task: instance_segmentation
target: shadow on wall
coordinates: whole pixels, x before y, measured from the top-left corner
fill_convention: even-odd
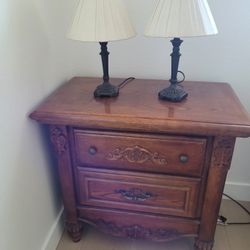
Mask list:
[[[52,200],[55,206],[55,214],[56,216],[59,210],[60,210],[62,201],[61,196],[62,198],[60,187],[59,176],[56,157],[54,153],[54,149],[50,140],[50,135],[48,126],[43,125],[39,125],[37,124],[39,127],[43,148],[45,149],[46,157],[48,164],[47,163],[48,168],[49,176],[48,174],[49,182],[49,183],[53,184],[54,187],[53,198]]]
[[[50,39],[40,16],[46,15],[36,5],[37,1],[29,0],[0,0],[0,41],[1,45],[0,70],[1,92],[0,90],[1,138],[0,142],[1,154],[0,183],[1,184],[0,193],[1,200],[0,213],[1,226],[0,231],[0,249],[22,250],[33,249],[40,249],[61,207],[60,193],[54,161],[49,153],[46,131],[39,129],[37,124],[29,120],[26,113],[32,109],[37,102],[42,100],[46,94],[44,84],[50,76],[52,59],[50,47]]]

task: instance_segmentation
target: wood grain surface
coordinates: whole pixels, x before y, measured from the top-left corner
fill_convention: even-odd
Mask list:
[[[178,103],[173,103],[162,101],[158,99],[158,92],[168,84],[168,81],[158,80],[134,80],[120,90],[120,95],[116,98],[111,98],[95,99],[92,93],[101,80],[97,78],[84,78],[78,77],[73,79],[61,87],[56,91],[31,114],[31,118],[47,124],[59,124],[79,126],[87,128],[95,128],[123,130],[131,130],[157,132],[215,135],[226,135],[248,137],[250,134],[250,118],[234,93],[229,84],[225,83],[195,82],[185,82],[184,86],[190,96],[184,102]],[[113,84],[118,84],[123,79],[113,79]]]
[[[236,137],[250,137],[250,118],[229,85],[225,83],[193,82],[185,82],[184,86],[190,95],[183,103],[171,103],[158,100],[157,93],[169,83],[165,81],[153,80],[135,80],[121,89],[119,97],[108,99],[94,99],[93,91],[101,79],[93,78],[73,78],[70,82],[62,86],[43,102],[29,117],[49,126],[51,139],[58,162],[59,174],[65,209],[65,226],[74,241],[80,241],[84,222],[92,225],[107,233],[118,236],[136,239],[149,239],[159,241],[166,241],[186,237],[196,237],[194,248],[198,250],[212,250],[214,243],[215,229],[225,181],[230,168]],[[114,79],[113,83],[118,84],[122,79]]]

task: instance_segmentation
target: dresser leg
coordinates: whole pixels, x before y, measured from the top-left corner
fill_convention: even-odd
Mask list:
[[[74,242],[79,242],[81,239],[83,228],[83,223],[81,222],[74,223],[66,222],[65,225],[67,231],[70,236]]]
[[[195,250],[212,250],[214,242],[212,241],[210,242],[202,241],[198,239],[196,239],[195,244]]]
[[[83,229],[82,223],[77,221],[78,215],[77,217],[76,202],[76,196],[74,188],[74,183],[73,172],[71,164],[69,136],[66,126],[60,126],[52,125],[49,127],[50,131],[50,136],[52,144],[53,144],[58,163],[58,168],[61,186],[63,200],[65,211],[65,215],[66,221],[65,226],[69,234],[75,242],[79,241],[81,237],[82,227]]]
[[[211,250],[213,246],[214,237],[217,224],[217,220],[219,212],[223,191],[227,173],[230,167],[235,142],[235,138],[229,137],[215,137],[213,145],[213,149],[211,161],[208,176],[207,183],[202,211],[200,228],[199,232],[198,237],[195,243],[196,250]]]

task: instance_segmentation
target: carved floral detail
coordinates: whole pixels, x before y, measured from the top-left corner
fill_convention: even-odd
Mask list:
[[[216,138],[214,144],[214,154],[212,160],[213,158],[213,165],[214,167],[229,168],[231,163],[233,152],[234,150],[235,138],[231,137],[219,137],[221,138]]]
[[[197,239],[195,242],[195,249],[198,250],[212,250],[214,243],[213,241],[208,242],[204,241],[201,241]]]
[[[123,148],[118,148],[113,151],[114,152],[109,153],[106,157],[107,160],[116,161],[116,160],[125,159],[130,162],[133,163],[137,163],[141,164],[150,161],[156,164],[162,165],[166,165],[167,163],[167,159],[156,152],[153,153],[146,149],[140,146],[135,146],[133,147],[129,147],[122,149]]]
[[[58,155],[62,155],[66,150],[67,152],[67,137],[66,132],[64,128],[65,127],[51,126],[50,129],[50,134],[51,140],[56,152]]]
[[[69,222],[65,222],[65,227],[66,227],[68,232],[72,233],[72,234],[81,232],[81,231],[83,227],[83,223],[81,222],[73,223]]]
[[[66,221],[65,226],[67,230],[67,231],[72,238],[73,241],[76,242],[80,241],[83,227],[83,223],[81,222],[74,223],[70,222],[67,222]]]
[[[102,229],[102,230],[117,236],[121,236],[133,239],[141,239],[162,240],[167,240],[179,238],[181,235],[177,230],[173,229],[164,228],[154,229],[146,228],[142,226],[138,225],[127,225],[119,226],[112,222],[108,222],[101,219],[94,222],[98,228]]]
[[[133,201],[145,201],[149,199],[158,196],[149,192],[146,192],[140,189],[136,188],[132,188],[128,190],[118,189],[120,190],[115,190],[115,192],[121,194],[122,197],[128,200]]]

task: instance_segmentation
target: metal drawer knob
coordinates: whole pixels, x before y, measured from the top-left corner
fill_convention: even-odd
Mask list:
[[[97,152],[97,151],[96,147],[91,146],[88,151],[89,151],[90,156],[91,155],[95,155]]]
[[[181,163],[187,163],[189,161],[189,157],[186,155],[180,155],[180,157],[179,158]]]

